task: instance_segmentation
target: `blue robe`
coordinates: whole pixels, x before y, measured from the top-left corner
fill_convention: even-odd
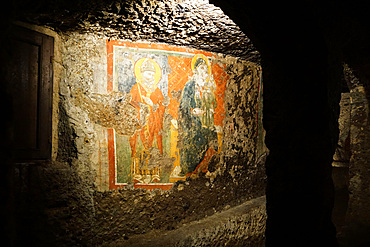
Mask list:
[[[181,175],[183,176],[194,171],[204,158],[206,152],[210,146],[211,141],[217,141],[217,134],[215,131],[214,124],[211,126],[205,126],[202,123],[203,116],[198,116],[191,113],[192,109],[196,108],[205,109],[207,103],[201,98],[200,94],[196,94],[195,82],[193,79],[186,83],[183,92],[181,102],[179,108],[179,131],[181,146],[179,146],[180,154]]]

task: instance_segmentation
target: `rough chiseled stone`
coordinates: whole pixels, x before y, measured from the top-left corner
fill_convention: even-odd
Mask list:
[[[47,26],[57,31],[60,49],[58,61],[62,72],[58,78],[59,89],[56,100],[59,106],[59,132],[64,135],[57,139],[58,147],[56,160],[47,165],[36,167],[40,176],[34,178],[40,185],[40,196],[46,203],[43,211],[48,220],[43,227],[48,229],[51,243],[63,246],[85,245],[91,246],[147,232],[154,229],[171,230],[193,221],[201,219],[264,194],[265,177],[263,165],[256,165],[255,161],[257,98],[260,66],[246,60],[259,61],[259,56],[245,35],[219,8],[209,4],[196,5],[190,1],[179,3],[179,1],[112,1],[110,5],[103,1],[96,0],[85,6],[82,1],[77,0],[70,4],[57,1],[51,2],[42,9],[36,8],[26,14],[20,14],[20,19]],[[109,172],[107,168],[98,164],[108,164],[108,159],[100,159],[107,156],[106,139],[104,128],[114,128],[121,134],[130,134],[137,120],[125,94],[119,93],[107,93],[105,84],[107,80],[106,38],[133,41],[140,41],[178,45],[214,52],[228,66],[226,70],[229,80],[225,98],[225,110],[229,113],[224,122],[230,132],[225,133],[224,151],[210,162],[208,174],[201,174],[198,178],[176,183],[170,191],[150,191],[135,189],[128,185],[123,189],[115,191],[107,191]],[[242,107],[247,107],[249,111],[243,112]]]
[[[220,53],[241,57],[250,61],[259,62],[260,59],[259,54],[249,39],[231,19],[223,13],[221,9],[211,4],[204,2],[196,2],[188,1],[182,2],[173,0],[159,1],[150,0],[134,1],[111,1],[111,4],[103,4],[100,0],[95,0],[86,6],[79,6],[78,2],[73,6],[68,6],[60,5],[54,6],[50,3],[49,7],[53,12],[47,10],[37,10],[36,13],[29,13],[23,16],[24,19],[38,24],[47,25],[58,31],[68,31],[91,32],[114,39],[125,39],[135,41],[142,40],[154,42],[161,42],[174,45],[180,45]],[[82,15],[80,8],[85,8]]]

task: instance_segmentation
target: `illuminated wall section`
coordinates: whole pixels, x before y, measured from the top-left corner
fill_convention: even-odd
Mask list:
[[[119,134],[113,129],[107,129],[108,140],[109,172],[110,188],[114,189],[130,184],[139,187],[151,189],[156,188],[168,189],[172,187],[172,183],[198,174],[207,172],[208,163],[214,154],[222,152],[223,120],[225,116],[224,97],[228,76],[225,71],[226,66],[211,53],[192,49],[161,44],[135,43],[116,41],[107,41],[108,74],[107,93],[119,92],[129,97],[129,102],[137,116],[137,123],[129,134]]]

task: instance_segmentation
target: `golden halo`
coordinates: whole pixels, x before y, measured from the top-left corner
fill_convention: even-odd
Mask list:
[[[201,59],[205,60],[206,63],[208,68],[209,76],[211,73],[211,66],[208,59],[205,55],[201,54],[195,54],[193,58],[191,64],[192,71],[194,72],[195,68],[195,64],[197,60],[201,58]]]
[[[137,82],[142,83],[143,79],[143,77],[141,71],[141,67],[142,63],[146,60],[150,60],[153,64],[155,69],[155,74],[154,78],[155,82],[153,86],[157,85],[158,84],[160,80],[162,75],[162,71],[159,65],[156,61],[151,58],[144,57],[136,61],[135,65],[134,66],[134,72],[136,79]]]

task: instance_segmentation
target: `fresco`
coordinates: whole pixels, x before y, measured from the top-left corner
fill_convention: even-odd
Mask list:
[[[118,91],[129,96],[131,105],[135,108],[137,113],[138,125],[131,136],[117,134],[113,129],[108,130],[109,172],[111,188],[133,184],[137,187],[170,189],[173,183],[186,178],[195,174],[207,172],[208,164],[213,155],[222,150],[222,124],[225,114],[223,98],[228,77],[225,71],[226,65],[219,61],[212,53],[191,49],[160,44],[121,42],[123,41],[107,41],[108,63],[108,73],[107,92]]]

